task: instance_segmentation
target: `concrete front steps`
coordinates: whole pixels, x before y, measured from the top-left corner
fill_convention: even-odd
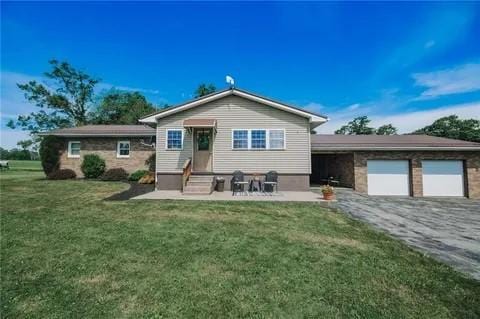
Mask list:
[[[214,180],[214,176],[204,175],[191,175],[188,180],[183,192],[184,195],[206,195],[211,194],[213,190]]]

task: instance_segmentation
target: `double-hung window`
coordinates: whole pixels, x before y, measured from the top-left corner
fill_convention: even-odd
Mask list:
[[[80,145],[81,145],[79,141],[69,141],[68,144],[68,157],[71,158],[79,158],[80,156]]]
[[[128,158],[130,154],[130,141],[118,141],[117,144],[117,157],[120,158]]]
[[[247,130],[233,130],[233,149],[248,149],[248,141],[249,131]]]
[[[251,130],[251,148],[254,149],[266,149],[267,147],[266,134],[266,130]]]
[[[269,149],[285,149],[285,131],[282,129],[273,129],[269,130]]]
[[[167,130],[166,149],[171,150],[181,150],[183,147],[183,130],[179,129],[169,129]]]

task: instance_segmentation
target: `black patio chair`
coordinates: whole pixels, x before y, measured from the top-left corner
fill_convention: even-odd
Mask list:
[[[265,180],[263,183],[263,191],[266,192],[273,192],[275,189],[275,192],[278,192],[278,173],[275,171],[270,171],[266,174],[265,179]]]
[[[245,192],[245,185],[248,185],[248,183],[245,179],[244,173],[238,170],[233,172],[231,182],[232,196],[239,192]]]

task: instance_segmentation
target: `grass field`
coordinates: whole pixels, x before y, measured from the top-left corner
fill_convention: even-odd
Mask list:
[[[42,171],[41,162],[39,161],[19,160],[8,160],[9,164],[10,170],[21,171]]]
[[[11,170],[0,174],[1,198],[1,311],[3,318],[124,318],[241,317],[274,318],[314,317],[323,318],[480,318],[480,284],[455,272],[448,267],[409,249],[405,245],[344,216],[313,204],[164,201],[146,201],[108,202],[101,199],[127,188],[126,184],[89,181],[45,181],[41,172]]]

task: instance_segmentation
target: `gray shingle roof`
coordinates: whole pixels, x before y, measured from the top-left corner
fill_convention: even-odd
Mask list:
[[[38,135],[73,136],[79,136],[77,137],[86,136],[152,136],[156,134],[155,129],[145,125],[86,125],[84,126],[75,127],[69,128],[64,128],[51,131],[40,134]]]
[[[431,136],[423,135],[392,135],[388,136],[384,135],[332,135],[316,134],[311,136],[311,143],[312,151],[335,150],[361,150],[384,149],[469,149],[480,150],[480,143],[471,142]]]

